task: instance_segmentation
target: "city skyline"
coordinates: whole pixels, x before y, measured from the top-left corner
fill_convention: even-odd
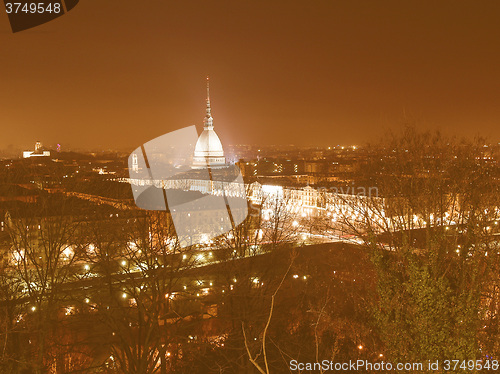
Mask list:
[[[383,0],[337,1],[273,1],[61,0],[11,3],[5,0],[6,17],[0,20],[0,221],[0,373],[23,374],[231,374],[359,371],[368,374],[396,371],[427,373],[500,371],[500,107],[495,100],[500,92],[499,2]]]
[[[68,15],[34,29],[11,35],[6,16],[0,23],[0,41],[9,57],[0,62],[3,71],[0,116],[3,125],[0,150],[12,145],[16,148],[30,147],[37,140],[70,148],[93,149],[128,149],[167,132],[195,124],[201,133],[204,110],[204,76],[211,75],[213,108],[221,141],[225,144],[294,144],[298,146],[333,146],[339,144],[361,144],[378,141],[386,130],[395,130],[409,120],[424,129],[439,129],[448,134],[470,137],[481,135],[493,143],[500,141],[500,109],[494,100],[498,93],[500,75],[497,68],[500,56],[496,43],[500,34],[495,17],[497,6],[493,2],[470,6],[465,2],[435,4],[431,12],[412,3],[385,2],[383,7],[368,3],[358,8],[353,4],[333,4],[321,0],[309,6],[301,2],[289,2],[286,8],[263,2],[249,4],[220,2],[185,4],[152,1],[140,10],[133,1],[110,1],[99,3],[99,13],[92,4],[82,3]]]

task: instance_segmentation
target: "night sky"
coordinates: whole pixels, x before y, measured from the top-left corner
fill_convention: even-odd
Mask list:
[[[462,136],[485,135],[493,142],[500,142],[500,1],[354,1],[230,0],[226,1],[162,0],[83,0],[71,12],[51,22],[33,29],[12,34],[6,14],[0,16],[0,146],[30,147],[38,139],[48,145],[59,143],[67,147],[86,149],[132,148],[172,130],[195,124],[201,129],[204,115],[205,77],[210,74],[214,124],[223,144],[286,144],[327,146],[341,144],[359,144],[379,140],[386,129],[396,129],[409,119],[425,129],[439,128],[446,133]]]

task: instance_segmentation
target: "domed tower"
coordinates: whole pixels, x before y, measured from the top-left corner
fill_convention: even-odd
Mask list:
[[[210,96],[209,87],[209,79],[207,76],[207,88],[206,111],[206,115],[204,121],[204,127],[203,131],[199,137],[195,147],[193,162],[193,168],[220,167],[225,166],[226,162],[222,145],[218,136],[214,130],[213,122],[213,118],[211,114]]]

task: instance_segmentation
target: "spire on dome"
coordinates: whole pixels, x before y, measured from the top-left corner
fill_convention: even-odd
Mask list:
[[[197,141],[194,152],[193,163],[193,168],[196,169],[211,167],[219,168],[226,165],[226,161],[224,155],[224,151],[220,140],[213,127],[213,120],[211,112],[210,97],[209,77],[207,77],[206,84],[207,93],[206,102],[206,114],[204,120],[204,128]]]
[[[207,76],[207,99],[209,102],[210,98],[209,85],[209,76]]]
[[[207,76],[207,90],[206,109],[206,114],[204,122],[204,126],[205,128],[209,127],[212,128],[213,126],[213,119],[211,113],[210,97],[209,84],[209,76]]]

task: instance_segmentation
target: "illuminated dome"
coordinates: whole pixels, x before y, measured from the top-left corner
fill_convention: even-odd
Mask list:
[[[195,157],[224,157],[224,153],[222,145],[219,138],[216,133],[213,129],[204,129],[198,140],[196,144],[195,151]]]
[[[206,115],[204,121],[204,129],[197,141],[194,153],[193,168],[198,168],[210,166],[211,167],[224,166],[226,162],[222,145],[220,140],[213,127],[213,119],[211,113],[209,90],[209,82],[207,77],[207,102]]]

